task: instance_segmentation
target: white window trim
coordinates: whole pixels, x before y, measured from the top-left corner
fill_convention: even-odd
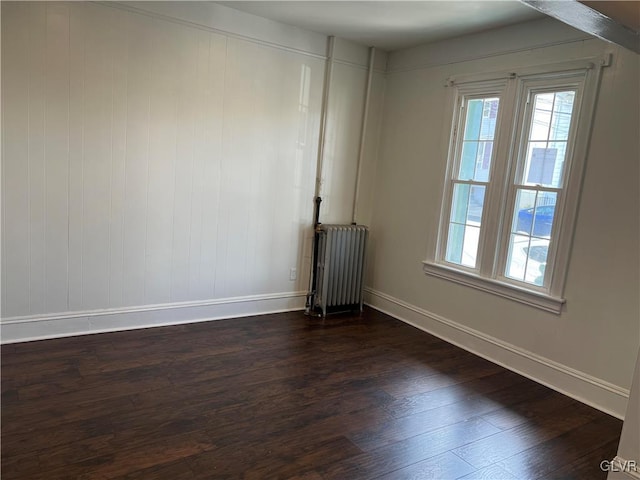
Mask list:
[[[550,295],[519,287],[518,285],[502,282],[498,280],[463,271],[440,264],[427,261],[423,261],[423,269],[426,274],[438,278],[447,280],[482,291],[494,294],[501,297],[509,299],[553,313],[557,314],[561,313],[562,307],[566,299],[554,297]]]
[[[459,115],[454,112],[452,120],[452,126],[448,133],[450,134],[448,156],[454,161],[448,161],[447,166],[439,226],[439,234],[437,238],[435,258],[444,258],[446,253],[446,242],[452,204],[453,192],[453,185],[457,182],[453,178],[453,172],[459,168],[460,159],[456,152],[461,148],[461,136],[451,135],[451,131],[463,132],[465,119],[463,115]],[[502,100],[509,91],[511,86],[508,78],[493,80],[484,80],[471,83],[467,85],[461,84],[457,89],[455,98],[453,102],[454,109],[459,110],[464,99],[475,95],[490,96],[494,94]],[[496,124],[496,137],[501,129],[501,125],[505,117],[502,108],[499,112]],[[478,273],[478,269],[460,265],[456,267],[473,275]],[[499,151],[503,146],[499,138],[496,138],[494,151]],[[485,196],[490,196],[493,189],[488,182]],[[479,246],[478,257],[482,255],[483,244],[487,243],[481,241]],[[490,167],[491,173],[495,168],[495,161]],[[482,230],[485,237],[488,229],[486,228]],[[483,222],[485,222],[486,214],[483,210]]]
[[[438,229],[426,260],[422,262],[425,274],[450,281],[509,299],[556,314],[560,314],[566,301],[563,296],[568,270],[581,190],[588,152],[602,69],[611,64],[611,53],[603,57],[590,58],[557,64],[536,66],[509,72],[478,75],[449,79],[446,86],[450,87],[450,105],[454,106],[445,122],[443,136],[444,154],[447,161]],[[492,218],[485,219],[483,214],[484,237],[488,236],[487,232],[499,232],[496,242],[483,241],[477,256],[485,259],[475,270],[444,262],[444,241],[451,205],[451,174],[456,162],[452,158],[457,141],[451,133],[460,119],[454,109],[459,107],[460,90],[466,95],[478,84],[502,86],[505,96],[512,95],[516,100],[508,103],[499,116],[495,134],[499,135],[501,122],[520,117],[519,109],[523,108],[523,96],[527,82],[542,78],[558,78],[575,76],[579,71],[583,73],[581,101],[577,103],[576,122],[572,145],[573,153],[566,159],[571,163],[563,189],[563,203],[554,226],[557,230],[551,268],[545,272],[549,287],[543,288],[514,281],[513,283],[501,273],[506,261],[506,231],[513,213],[510,206],[514,199],[506,196],[517,190],[511,185],[515,177],[516,162],[496,167],[495,164],[519,154],[521,131],[512,132],[511,138],[497,138],[496,153],[490,169],[506,168],[501,188],[488,188],[487,196],[501,195],[502,199],[489,201],[501,201],[507,215],[505,220]],[[493,260],[489,266],[484,255],[490,256]],[[482,246],[491,252],[481,252]],[[518,88],[515,95],[511,88]]]

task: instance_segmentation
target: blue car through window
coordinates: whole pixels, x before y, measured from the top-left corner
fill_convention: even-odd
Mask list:
[[[538,237],[550,237],[552,228],[555,210],[555,205],[543,205],[535,207],[535,215],[534,212],[534,208],[523,209],[518,212],[517,231],[524,232],[530,235]]]

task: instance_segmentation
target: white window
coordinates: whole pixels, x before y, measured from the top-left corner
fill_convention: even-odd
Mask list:
[[[515,73],[492,75],[490,79],[471,78],[451,80],[449,84],[453,95],[453,111],[446,177],[437,240],[424,265],[425,273],[487,291],[559,314],[564,302],[562,298],[582,178],[601,67],[608,65],[608,59],[599,62],[583,61],[557,66],[538,67]]]

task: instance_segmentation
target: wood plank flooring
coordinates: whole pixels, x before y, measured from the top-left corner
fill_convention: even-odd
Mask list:
[[[8,345],[2,347],[2,479],[26,479],[321,479],[551,479],[555,478],[606,479],[598,464],[615,456],[622,422],[371,309],[360,315],[344,315],[321,321],[298,312]]]

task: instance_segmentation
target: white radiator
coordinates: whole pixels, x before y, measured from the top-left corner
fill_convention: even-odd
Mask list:
[[[322,316],[326,316],[327,311],[340,311],[358,308],[362,311],[365,254],[368,232],[367,227],[359,225],[328,225],[320,224],[316,230],[318,246],[318,258],[315,266],[316,284],[316,290],[314,298],[314,308],[321,310]]]

